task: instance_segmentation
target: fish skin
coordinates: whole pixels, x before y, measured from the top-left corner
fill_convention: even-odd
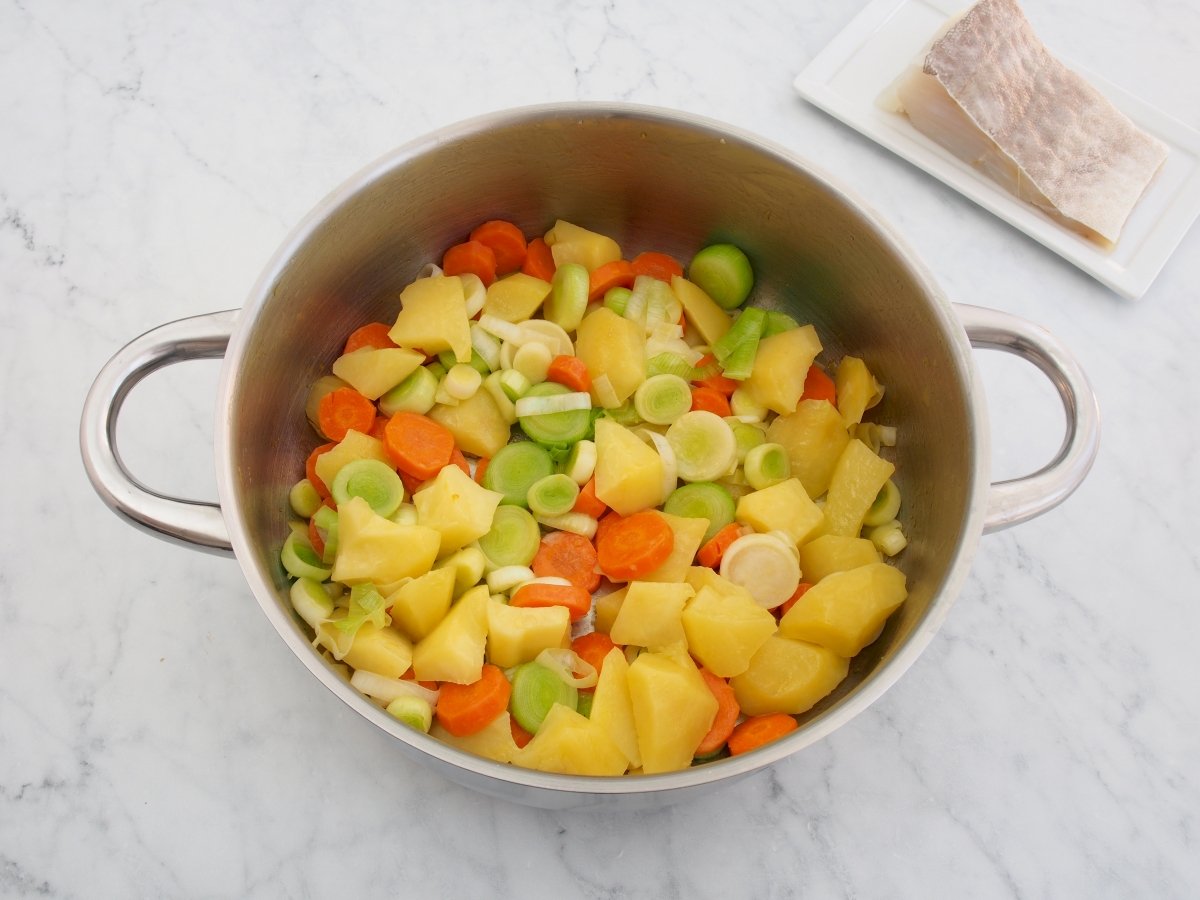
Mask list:
[[[1137,127],[1090,84],[1055,58],[1038,38],[1015,0],[981,0],[935,40],[924,60],[923,72],[936,78],[949,96],[1012,161],[1060,213],[1115,245],[1130,213],[1168,154],[1167,146]]]

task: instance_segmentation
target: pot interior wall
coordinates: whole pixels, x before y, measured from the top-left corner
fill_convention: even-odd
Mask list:
[[[307,385],[329,369],[349,331],[366,321],[395,319],[400,289],[478,223],[495,217],[513,220],[528,234],[544,233],[558,217],[613,236],[629,257],[644,249],[665,250],[685,262],[703,244],[728,240],[744,248],[756,268],[755,304],[777,308],[816,326],[826,346],[821,360],[834,363],[847,352],[864,358],[888,392],[871,419],[899,427],[900,443],[894,454],[910,546],[898,560],[909,579],[910,598],[877,642],[857,657],[846,683],[810,719],[853,692],[898,651],[931,610],[950,571],[963,538],[975,479],[976,447],[970,398],[971,379],[962,346],[944,336],[955,325],[944,306],[926,297],[919,277],[841,195],[782,156],[697,124],[625,113],[541,112],[483,127],[475,124],[403,151],[361,175],[332,199],[338,204],[315,222],[260,297],[252,297],[243,315],[252,318],[229,405],[234,505],[255,553],[242,563],[276,586],[279,606],[288,608],[285,576],[278,562],[278,548],[287,531],[287,488],[300,476],[307,453],[321,441],[304,420]]]

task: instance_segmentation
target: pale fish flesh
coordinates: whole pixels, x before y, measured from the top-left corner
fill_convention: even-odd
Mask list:
[[[981,0],[935,38],[924,57],[894,84],[895,100],[917,129],[1024,200],[1036,205],[1062,224],[1109,248],[1116,243],[1127,219],[1167,155],[1167,147],[1132,122],[1080,76],[1064,66],[1040,42],[1015,0]]]

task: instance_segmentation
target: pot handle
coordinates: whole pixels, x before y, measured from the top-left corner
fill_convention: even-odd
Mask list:
[[[1096,398],[1081,367],[1061,343],[1048,332],[1026,320],[997,310],[955,303],[955,309],[973,347],[999,350],[1013,354],[1033,364],[1049,378],[1060,395],[1066,418],[1066,432],[1058,453],[1046,466],[1028,476],[991,484],[983,532],[990,533],[1024,522],[1053,508],[1070,496],[1083,481],[1094,462],[1099,447],[1100,413]]]
[[[116,513],[158,537],[213,553],[228,554],[233,550],[219,504],[182,499],[159,494],[142,484],[127,470],[116,447],[116,428],[120,410],[131,389],[149,374],[162,367],[191,360],[223,357],[232,333],[238,310],[227,310],[165,323],[134,339],[114,355],[98,374],[85,400],[80,425],[80,450],[88,477],[103,501]]]

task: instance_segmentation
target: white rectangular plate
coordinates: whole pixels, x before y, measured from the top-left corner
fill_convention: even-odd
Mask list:
[[[904,115],[889,111],[877,103],[880,96],[919,55],[948,17],[964,9],[968,0],[874,0],[796,77],[795,88],[809,101],[955,189],[1123,295],[1134,299],[1144,294],[1200,213],[1200,134],[1095,75],[1065,60],[1136,124],[1168,145],[1170,155],[1133,211],[1116,246],[1108,252],[1055,222],[1035,207],[1020,200],[916,130]]]

